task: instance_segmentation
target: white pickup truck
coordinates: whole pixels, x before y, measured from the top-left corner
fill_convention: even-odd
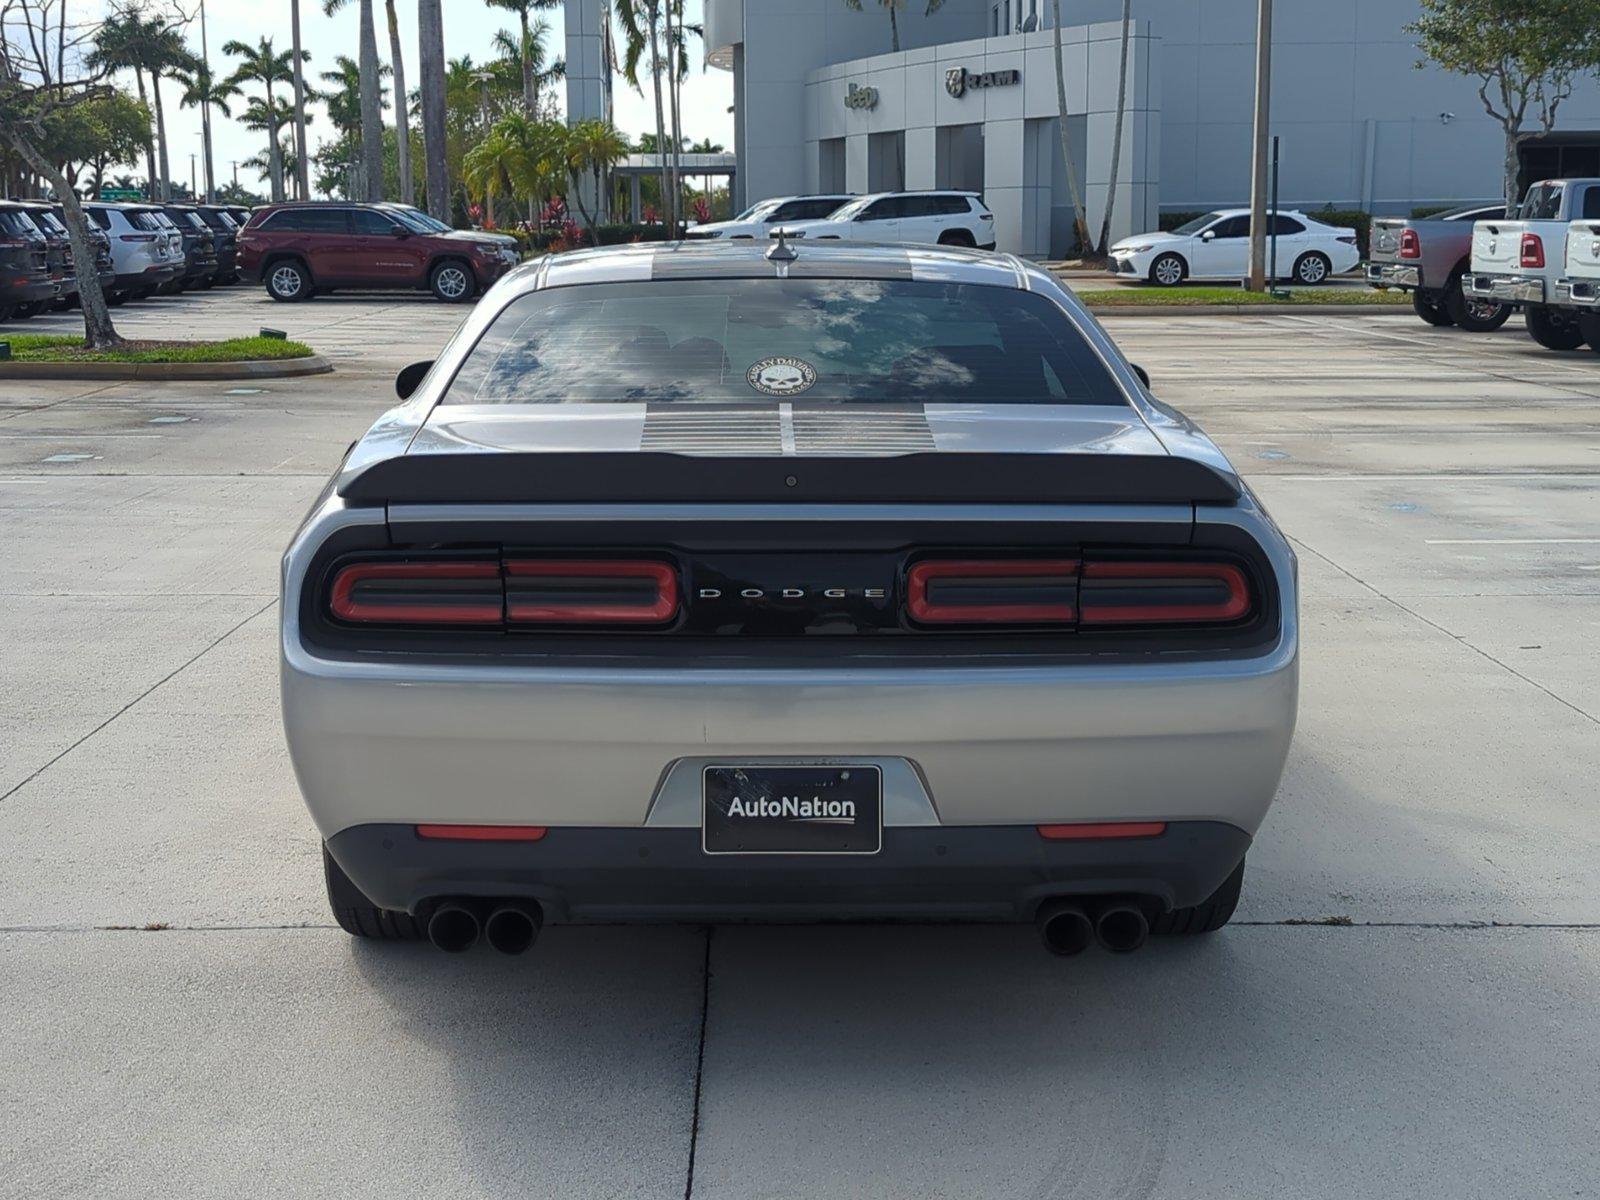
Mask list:
[[[1568,308],[1574,313],[1579,329],[1590,348],[1600,354],[1600,219],[1578,219],[1569,224],[1567,233],[1564,278],[1556,282],[1555,300],[1556,306]]]
[[[1558,286],[1565,279],[1569,225],[1579,219],[1600,221],[1600,178],[1539,181],[1530,187],[1514,219],[1486,219],[1474,224],[1469,294],[1482,299],[1521,305],[1527,329],[1537,343],[1554,350],[1578,350],[1585,342],[1574,308],[1557,306]]]

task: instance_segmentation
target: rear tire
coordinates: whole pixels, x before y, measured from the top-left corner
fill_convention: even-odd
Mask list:
[[[1331,262],[1326,255],[1316,251],[1312,251],[1301,255],[1294,264],[1293,273],[1294,282],[1303,286],[1313,286],[1326,283],[1331,274]]]
[[[404,941],[424,940],[426,934],[421,922],[409,913],[383,909],[374,905],[346,875],[324,845],[323,858],[327,895],[333,915],[339,926],[352,936],[377,940]]]
[[[15,305],[12,312],[12,320],[25,320],[29,319],[39,312],[41,305],[39,301],[31,301]]]
[[[1579,330],[1591,350],[1600,354],[1600,313],[1583,312],[1576,315],[1576,319]]]
[[[270,264],[263,273],[265,290],[276,301],[290,303],[304,301],[311,293],[311,282],[305,265],[297,259],[280,259]]]
[[[472,300],[475,290],[475,283],[471,269],[467,264],[458,260],[446,260],[435,265],[429,276],[429,286],[437,300],[448,303],[461,303]]]
[[[1454,321],[1443,299],[1435,293],[1426,293],[1421,290],[1412,291],[1412,305],[1417,316],[1430,326],[1441,327],[1452,325]]]
[[[0,304],[0,325],[11,319],[13,310],[13,306]]]
[[[1575,315],[1564,311],[1543,306],[1529,305],[1524,311],[1526,325],[1530,336],[1539,344],[1549,349],[1561,351],[1573,351],[1583,346],[1585,339],[1579,328]]]
[[[1496,331],[1509,319],[1513,307],[1507,304],[1500,304],[1477,297],[1465,295],[1461,274],[1453,276],[1445,292],[1444,301],[1447,312],[1458,327],[1467,332],[1479,333]]]
[[[1177,908],[1158,917],[1151,924],[1150,933],[1157,936],[1192,936],[1214,932],[1225,926],[1234,914],[1241,894],[1246,861],[1241,860],[1236,868],[1211,896],[1198,905],[1186,908]]]

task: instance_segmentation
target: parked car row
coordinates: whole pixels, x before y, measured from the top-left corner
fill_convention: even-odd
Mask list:
[[[776,197],[755,204],[730,221],[706,223],[689,228],[685,236],[690,240],[722,239],[735,240],[776,236],[781,232],[785,237],[887,243],[936,244],[988,249],[995,248],[994,218],[976,192],[950,190],[882,192],[859,196],[836,194]]]
[[[238,281],[237,242],[239,228],[249,210],[222,205],[82,202],[90,223],[90,237],[96,248],[95,271],[109,304]],[[79,276],[61,205],[40,200],[0,202],[0,321],[27,319],[47,307],[70,307],[78,302]]]
[[[1543,347],[1569,352],[1587,345],[1600,353],[1600,177],[1540,181],[1531,185],[1520,206],[1510,213],[1499,205],[1460,208],[1425,220],[1386,219],[1373,222],[1372,254],[1365,271],[1372,286],[1410,290],[1417,315],[1433,326],[1455,325],[1474,332],[1498,329],[1513,311],[1521,309],[1529,335]]]

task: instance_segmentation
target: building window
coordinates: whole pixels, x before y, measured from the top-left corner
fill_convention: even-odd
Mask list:
[[[991,8],[991,36],[999,36],[1000,30],[1000,6],[997,4]]]

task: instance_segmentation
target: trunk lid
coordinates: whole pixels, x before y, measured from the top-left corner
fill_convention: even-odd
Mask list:
[[[1565,271],[1568,277],[1587,281],[1600,280],[1600,220],[1580,220],[1571,223],[1568,228],[1565,264]]]
[[[1396,218],[1374,219],[1371,223],[1369,255],[1369,261],[1377,263],[1386,264],[1399,261],[1400,235],[1409,223],[1406,219]]]
[[[1479,221],[1475,226],[1472,241],[1472,269],[1476,271],[1514,273],[1520,269],[1522,234],[1530,229],[1532,223],[1514,219]]]

